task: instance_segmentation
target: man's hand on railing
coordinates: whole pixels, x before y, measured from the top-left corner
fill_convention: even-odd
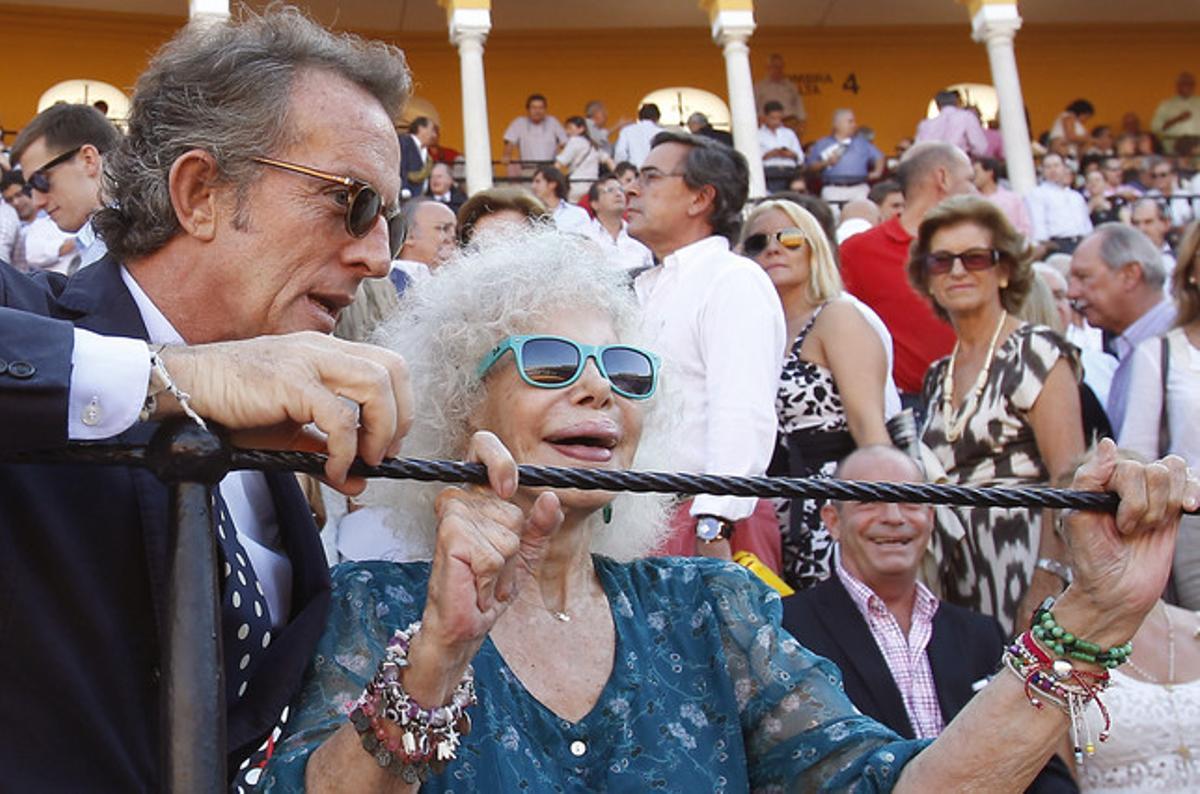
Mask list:
[[[178,387],[190,396],[190,404],[197,413],[234,431],[233,440],[239,446],[329,453],[325,474],[329,484],[348,494],[360,493],[366,485],[363,478],[347,478],[347,472],[356,456],[373,465],[398,454],[402,439],[412,423],[412,396],[407,367],[401,357],[379,347],[349,342],[312,332],[247,340],[163,349],[159,355]],[[182,413],[179,404],[164,393],[158,404],[155,420]]]

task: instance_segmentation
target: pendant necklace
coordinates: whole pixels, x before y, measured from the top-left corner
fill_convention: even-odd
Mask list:
[[[943,378],[943,391],[941,408],[947,441],[953,443],[959,440],[968,422],[978,408],[978,402],[986,385],[994,358],[997,345],[1008,316],[1007,311],[1003,311],[999,322],[991,339],[984,364],[972,388],[964,400],[959,415],[955,418],[952,400],[953,400],[955,363],[961,343],[956,342]]]

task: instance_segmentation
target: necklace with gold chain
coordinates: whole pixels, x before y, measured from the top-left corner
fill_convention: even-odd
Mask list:
[[[991,339],[984,364],[972,388],[964,401],[959,415],[956,419],[953,407],[954,378],[955,364],[961,343],[956,342],[943,378],[942,413],[947,441],[953,443],[959,440],[969,420],[978,408],[978,402],[986,385],[995,354],[996,347],[1008,317],[1007,311],[1003,311],[999,322]]]

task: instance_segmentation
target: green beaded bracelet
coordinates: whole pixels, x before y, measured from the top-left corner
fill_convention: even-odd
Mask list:
[[[1133,645],[1131,640],[1107,650],[1096,644],[1079,638],[1059,625],[1053,615],[1051,609],[1054,604],[1054,597],[1046,599],[1035,612],[1031,627],[1031,633],[1059,657],[1068,657],[1076,660],[1100,665],[1108,669],[1112,669],[1127,661],[1132,652]]]

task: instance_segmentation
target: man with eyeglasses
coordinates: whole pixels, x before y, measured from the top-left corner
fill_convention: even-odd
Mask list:
[[[455,215],[445,204],[430,198],[419,198],[406,203],[403,213],[406,231],[403,245],[396,259],[392,262],[389,278],[401,295],[411,286],[428,276],[430,272],[445,263],[454,254],[457,244],[457,220]]]
[[[680,470],[715,474],[762,475],[770,460],[776,439],[775,397],[787,341],[782,307],[769,279],[755,263],[730,251],[748,193],[748,167],[742,154],[709,139],[684,133],[664,132],[655,137],[636,181],[627,188],[630,235],[644,243],[662,264],[638,275],[633,285],[643,309],[650,347],[663,355],[681,397],[679,437],[685,440],[675,460]],[[731,548],[751,550],[767,562],[780,560],[778,524],[768,500],[758,504],[754,498],[698,496],[678,510],[666,553],[731,557]]]
[[[104,256],[106,249],[104,241],[98,238],[92,223],[93,216],[103,205],[102,180],[105,156],[117,145],[121,134],[99,111],[88,105],[58,104],[44,110],[23,128],[14,142],[11,154],[13,164],[20,167],[36,208],[45,211],[63,231],[75,236],[75,251],[79,256],[78,267],[86,267]]]
[[[403,54],[394,47],[324,30],[291,8],[231,20],[196,22],[184,28],[153,57],[132,98],[128,136],[113,150],[38,133],[21,152],[22,163],[48,178],[54,214],[86,217],[88,205],[57,203],[57,190],[104,164],[113,191],[93,222],[109,248],[106,257],[68,279],[52,274],[34,279],[0,269],[0,450],[56,449],[71,439],[145,443],[163,419],[191,410],[219,426],[259,429],[241,444],[328,451],[327,480],[348,493],[364,487],[345,476],[355,455],[374,463],[396,453],[412,412],[404,363],[392,352],[327,336],[365,277],[384,277],[399,246],[400,152],[393,125],[412,87]],[[5,597],[0,602],[6,649],[0,657],[3,788],[17,791],[155,792],[166,788],[160,720],[171,540],[168,489],[147,469],[3,464],[0,468],[0,529]],[[290,473],[232,472],[212,490],[221,599],[226,747],[230,772],[254,773],[250,757],[266,740],[298,687],[329,610],[330,588],[327,560],[308,504]],[[314,423],[325,439],[304,430]],[[202,725],[206,740],[218,726]]]
[[[596,180],[589,189],[588,196],[590,205],[595,215],[587,228],[587,235],[601,246],[609,262],[615,266],[632,274],[653,266],[653,256],[646,246],[628,234],[628,224],[624,219],[627,204],[625,194],[617,177],[609,175]]]
[[[1179,190],[1176,172],[1173,162],[1168,158],[1156,156],[1149,158],[1148,169],[1150,180],[1150,187],[1145,196],[1158,198],[1164,206],[1167,221],[1170,227],[1179,228],[1191,221],[1195,216],[1191,199],[1175,195]]]

